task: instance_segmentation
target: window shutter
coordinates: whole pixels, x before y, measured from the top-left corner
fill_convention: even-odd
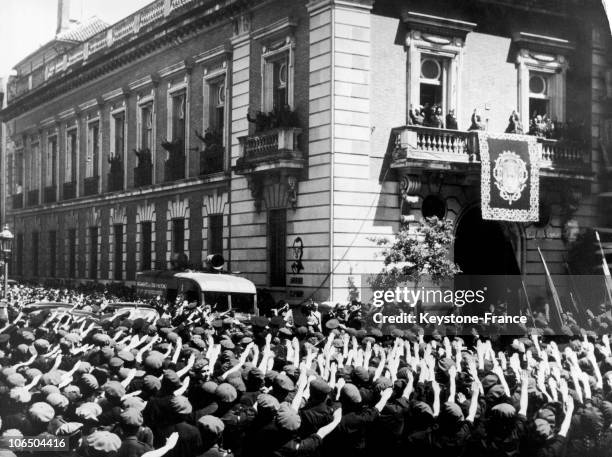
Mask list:
[[[274,67],[273,62],[265,61],[264,68],[264,76],[263,99],[263,111],[267,113],[273,110],[274,95]]]

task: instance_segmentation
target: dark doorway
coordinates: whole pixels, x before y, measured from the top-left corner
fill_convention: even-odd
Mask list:
[[[461,268],[462,274],[457,277],[455,283],[456,287],[476,290],[486,287],[486,307],[492,304],[507,303],[509,312],[518,305],[519,296],[521,292],[520,271],[515,252],[509,232],[502,222],[482,220],[480,208],[474,207],[466,212],[460,219],[456,230],[454,252],[454,260]]]

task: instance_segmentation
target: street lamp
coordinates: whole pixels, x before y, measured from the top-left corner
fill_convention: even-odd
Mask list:
[[[4,286],[3,291],[5,300],[7,297],[8,275],[8,264],[12,254],[12,248],[14,236],[10,231],[7,224],[5,225],[3,230],[0,233],[0,261],[4,266]]]

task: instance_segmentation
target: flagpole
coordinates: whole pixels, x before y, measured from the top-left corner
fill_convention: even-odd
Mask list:
[[[599,246],[602,259],[602,265],[605,278],[606,288],[609,302],[612,307],[612,294],[611,290],[612,278],[605,256],[603,249],[598,231],[596,229],[595,233],[597,241]]]
[[[583,314],[580,310],[582,309],[582,303],[579,296],[578,291],[575,285],[572,272],[570,266],[568,262],[566,262],[566,268],[569,274],[571,291],[570,292],[570,296],[573,307],[576,312],[576,319],[582,321]],[[580,306],[579,308],[578,303]],[[575,292],[575,297],[574,295]]]
[[[553,297],[553,299],[558,316],[560,325],[561,326],[563,325],[563,321],[561,315],[561,306],[559,297],[555,286],[549,271],[548,267],[541,251],[540,247],[538,247],[538,251],[545,269],[545,271],[549,285],[551,289],[551,293]]]
[[[525,284],[523,279],[521,276],[521,283],[522,287],[525,297],[528,310],[529,311],[533,326],[535,327],[535,320],[534,318],[532,309],[529,298],[527,293]]]

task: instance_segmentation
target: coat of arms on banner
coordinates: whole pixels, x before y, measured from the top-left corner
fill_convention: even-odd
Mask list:
[[[535,137],[522,135],[506,134],[490,134],[486,132],[478,132],[481,163],[481,209],[483,219],[525,222],[535,221],[539,220],[539,151]]]

